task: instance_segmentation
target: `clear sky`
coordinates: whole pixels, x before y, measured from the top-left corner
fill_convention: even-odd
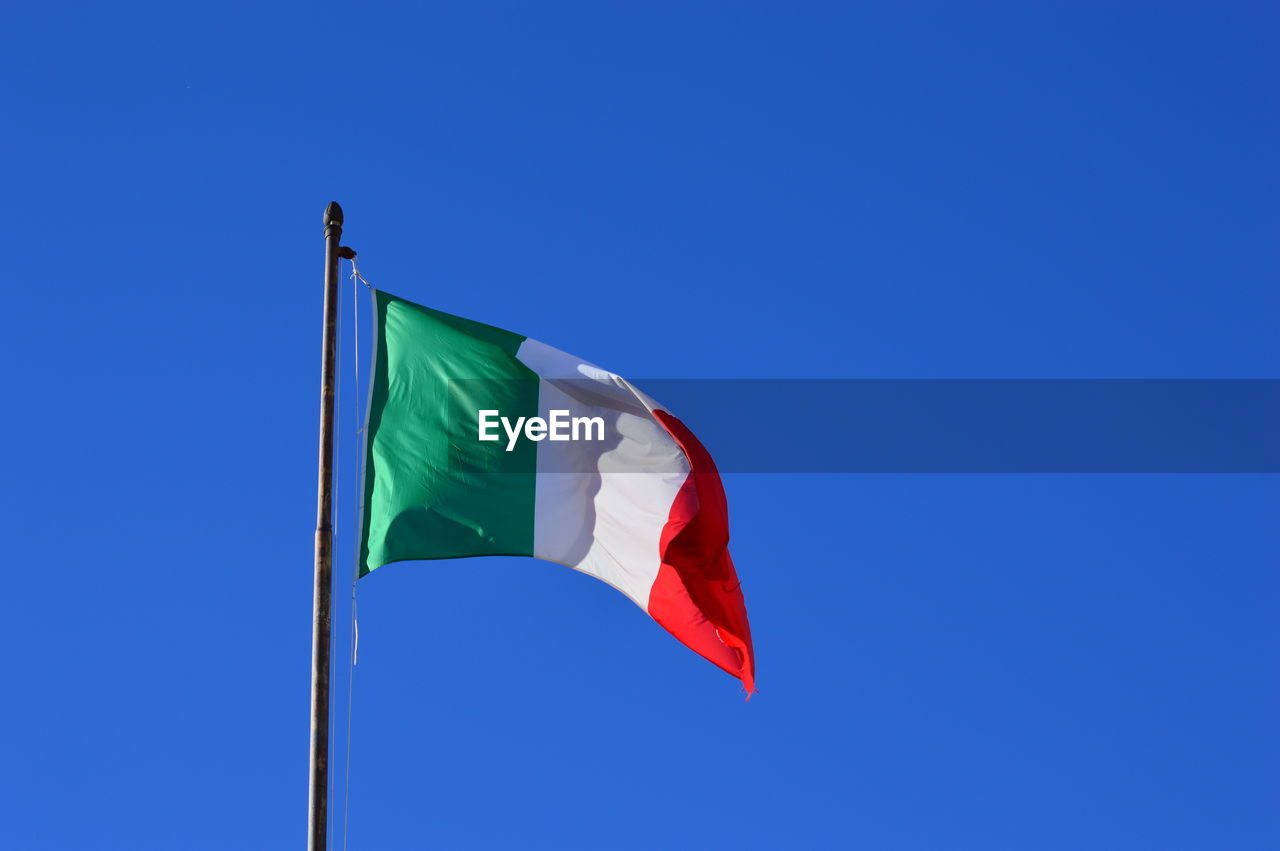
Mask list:
[[[302,846],[304,831],[323,205],[339,199],[368,279],[406,298],[525,333],[627,375],[667,377],[1277,377],[1278,16],[1269,3],[729,4],[49,3],[9,4],[1,66],[6,414],[0,421],[4,468],[0,846],[18,849],[271,849]],[[350,806],[351,848],[1255,849],[1280,847],[1280,783],[1275,476],[1070,475],[736,475],[728,477],[734,552],[755,630],[760,695],[745,704],[735,681],[683,648],[612,588],[563,568],[520,558],[392,565],[361,581]],[[342,408],[343,575],[350,565],[351,393]],[[336,787],[341,801],[346,696],[337,709]],[[344,660],[348,589],[341,586],[337,625]]]

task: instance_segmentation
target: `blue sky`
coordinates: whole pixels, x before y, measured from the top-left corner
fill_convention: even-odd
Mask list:
[[[647,4],[50,4],[11,6],[0,56],[6,289],[3,554],[7,571],[0,844],[12,848],[244,849],[298,847],[305,829],[309,630],[323,206],[337,198],[370,281],[412,300],[523,332],[627,375],[700,378],[1277,377],[1277,12],[1266,4]],[[730,475],[733,548],[753,621],[761,695],[744,704],[733,680],[679,646],[618,593],[566,569],[519,558],[394,565],[361,581],[350,810],[351,848],[1257,849],[1278,845],[1276,478],[1244,475]],[[352,395],[343,398],[342,518],[350,519]]]

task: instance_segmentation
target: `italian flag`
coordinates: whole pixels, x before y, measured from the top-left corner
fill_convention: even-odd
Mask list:
[[[728,549],[727,502],[711,456],[683,423],[621,377],[522,335],[424,307],[375,289],[377,335],[367,414],[359,575],[393,562],[493,555],[527,556],[562,564],[605,581],[632,600],[682,643],[742,681],[748,695],[754,691],[754,659],[744,599]],[[545,427],[511,428],[538,417]]]

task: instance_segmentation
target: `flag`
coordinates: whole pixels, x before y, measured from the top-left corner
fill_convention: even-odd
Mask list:
[[[375,289],[377,335],[367,411],[359,575],[396,561],[498,555],[528,556],[562,564],[605,581],[630,598],[679,641],[742,681],[749,695],[754,691],[754,659],[744,599],[728,549],[728,514],[723,486],[711,456],[682,422],[621,377],[522,335],[424,307]]]

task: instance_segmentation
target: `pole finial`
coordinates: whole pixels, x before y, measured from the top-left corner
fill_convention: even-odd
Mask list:
[[[324,226],[327,228],[332,225],[336,225],[340,228],[344,221],[343,211],[340,205],[335,201],[329,203],[324,212]]]

